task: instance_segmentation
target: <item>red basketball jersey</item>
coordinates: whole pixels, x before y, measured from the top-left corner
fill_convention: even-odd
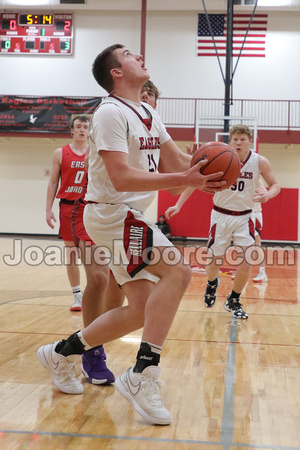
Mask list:
[[[60,186],[59,190],[57,194],[57,198],[65,199],[71,201],[75,200],[81,197],[83,191],[83,187],[87,182],[87,174],[84,165],[85,154],[80,156],[74,153],[68,145],[62,147],[61,175]]]

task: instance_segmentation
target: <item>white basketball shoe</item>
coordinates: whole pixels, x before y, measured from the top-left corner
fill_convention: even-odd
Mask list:
[[[38,349],[37,355],[43,367],[52,373],[54,383],[57,388],[63,392],[69,394],[79,394],[83,393],[83,387],[79,380],[76,377],[76,372],[75,365],[74,361],[71,361],[71,357],[66,357],[56,352],[55,349],[58,343],[59,342],[55,342],[43,346]]]
[[[169,412],[165,407],[159,392],[159,388],[165,384],[159,379],[160,369],[158,366],[149,366],[144,369],[142,373],[133,372],[133,368],[129,368],[125,373],[118,377],[115,383],[115,386],[122,396],[128,400],[132,404],[134,408],[141,416],[152,424],[167,425],[171,423],[172,418]]]
[[[266,283],[268,282],[268,278],[264,269],[260,269],[259,274],[254,278],[253,279],[254,282],[259,283]]]

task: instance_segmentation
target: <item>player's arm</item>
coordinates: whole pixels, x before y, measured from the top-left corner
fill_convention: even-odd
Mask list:
[[[162,173],[173,172],[179,172],[187,170],[190,168],[192,158],[192,154],[199,148],[196,143],[193,143],[192,149],[189,145],[186,146],[187,152],[185,153],[179,149],[179,148],[171,138],[168,141],[161,145],[160,150],[160,160],[159,164],[158,171]]]
[[[256,201],[260,201],[262,203],[266,202],[272,198],[278,195],[281,189],[278,183],[272,170],[270,162],[264,157],[260,155],[259,156],[259,167],[260,173],[265,181],[268,187],[267,191],[261,190],[259,193],[259,200],[255,199]]]
[[[186,170],[190,167],[191,159],[191,155],[185,153],[180,150],[172,139],[169,139],[168,141],[161,145],[160,152],[160,160],[158,170],[161,173],[165,173],[180,172]],[[184,188],[167,189],[173,195],[177,195],[183,192]]]
[[[85,156],[84,164],[86,172],[88,172],[89,162],[90,146],[88,146],[86,151]]]
[[[174,141],[171,139],[161,145],[160,160],[158,170],[161,173],[166,173],[179,172],[184,171],[189,169],[191,163],[192,155],[196,150],[198,148],[196,143],[194,143],[192,149],[187,145],[187,153],[185,153],[178,148]],[[173,189],[167,189],[171,194],[176,195],[183,193],[184,188],[177,188]]]
[[[253,198],[254,202],[261,202],[261,195],[265,193],[267,190],[264,183],[262,179],[262,177],[260,177],[258,183],[257,190],[256,188],[254,196]]]
[[[207,160],[201,161],[196,165],[183,172],[177,173],[158,173],[146,172],[128,165],[128,154],[124,152],[110,151],[100,150],[99,153],[103,160],[109,177],[115,189],[120,192],[156,191],[166,189],[182,188],[191,187],[206,191],[212,193],[221,188],[226,182],[215,182],[210,180],[220,177],[220,173],[208,175],[201,175],[200,170],[201,166],[206,164]]]
[[[180,196],[176,204],[175,205],[168,208],[165,213],[166,218],[169,219],[180,212],[181,208],[194,191],[196,189],[192,188],[186,188],[182,194]]]
[[[98,109],[94,116],[93,131],[98,152],[102,158],[111,182],[116,190],[122,192],[156,191],[165,189],[184,188],[189,186],[212,192],[224,185],[223,182],[215,182],[207,183],[211,180],[220,177],[220,173],[213,175],[205,175],[200,174],[200,169],[207,161],[205,160],[200,162],[192,168],[189,168],[191,156],[183,154],[171,139],[167,139],[162,145],[162,152],[164,161],[166,152],[170,151],[169,161],[178,159],[180,162],[180,170],[178,161],[170,162],[170,170],[166,173],[148,172],[144,170],[132,167],[129,163],[127,136],[128,122],[122,111],[116,105],[110,104],[105,104]],[[162,125],[160,133],[161,136],[167,136]]]
[[[50,178],[47,189],[46,206],[46,221],[49,226],[53,229],[55,225],[51,222],[57,222],[54,213],[52,212],[52,208],[58,188],[60,177],[61,171],[62,149],[63,148],[59,148],[54,151],[52,162],[52,166],[51,171]]]
[[[172,139],[170,139],[160,146],[160,160],[158,170],[160,173],[164,173],[181,172],[189,169],[191,162],[191,155],[187,154],[180,150]]]

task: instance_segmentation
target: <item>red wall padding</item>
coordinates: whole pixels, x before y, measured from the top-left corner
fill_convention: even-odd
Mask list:
[[[272,241],[294,242],[298,241],[298,189],[282,188],[279,195],[263,205],[263,219],[264,223],[262,235],[262,239]],[[210,220],[210,213],[213,205],[212,200],[213,196],[209,194],[199,191],[195,191],[183,206],[179,214],[169,220],[172,236],[194,237],[206,239],[208,235]],[[165,213],[167,208],[175,204],[179,196],[175,197],[166,191],[160,191],[158,197],[158,216]]]

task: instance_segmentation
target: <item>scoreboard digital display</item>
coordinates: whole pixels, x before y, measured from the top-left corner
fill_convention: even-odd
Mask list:
[[[0,14],[0,55],[7,54],[27,54],[32,55],[36,54],[51,55],[62,55],[64,56],[72,54],[73,40],[73,14],[52,14],[36,12],[20,13],[9,12]]]

